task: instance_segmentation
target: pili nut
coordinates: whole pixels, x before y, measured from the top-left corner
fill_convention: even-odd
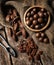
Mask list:
[[[31,55],[32,57],[36,55],[36,49],[33,49],[31,53]]]
[[[43,54],[43,51],[39,51],[38,54],[41,55]]]
[[[33,50],[34,47],[32,43],[30,46]]]
[[[34,18],[30,17],[30,21],[34,20],[32,19]]]
[[[24,28],[22,30],[21,28],[22,35],[25,39],[26,37],[26,32]]]
[[[39,38],[41,36],[40,33],[36,33],[36,37]]]
[[[41,37],[45,37],[45,33],[41,32],[40,35],[41,33]]]
[[[34,8],[33,11],[36,11],[36,8]]]
[[[38,14],[34,14],[33,18],[34,16],[34,19],[36,19],[38,18]]]
[[[37,24],[37,20],[33,20],[33,25],[36,25]]]
[[[18,26],[18,24],[16,22],[13,27],[13,29],[15,32]]]
[[[35,14],[33,13],[35,12],[31,11],[31,15]]]
[[[43,40],[45,43],[49,43],[49,39],[48,38],[44,38]]]
[[[9,33],[11,37],[13,34],[13,33],[12,29],[9,29]]]
[[[30,15],[29,11],[27,14],[28,18]]]
[[[41,36],[39,39],[40,42],[43,42],[43,38]]]
[[[26,52],[28,55],[31,51],[31,49],[28,45],[26,48]]]
[[[38,47],[35,43],[34,45],[34,48],[37,49],[38,49]]]
[[[26,17],[26,21],[30,20],[28,19],[30,18]]]
[[[16,36],[21,35],[23,33],[20,31],[18,32],[16,32]]]
[[[38,53],[35,57],[36,60],[40,60],[40,55]]]
[[[41,8],[41,10],[43,13],[45,9],[43,8]]]
[[[26,22],[27,25],[30,25],[31,22],[28,20]]]
[[[41,23],[43,22],[43,19],[42,18],[38,18],[38,22]]]
[[[43,17],[43,14],[40,10],[38,13],[39,17]]]

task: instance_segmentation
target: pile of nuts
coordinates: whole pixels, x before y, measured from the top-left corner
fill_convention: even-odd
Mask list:
[[[40,42],[49,43],[49,39],[48,38],[44,32],[37,32],[36,35],[36,39],[37,37]]]
[[[35,60],[33,59],[40,60],[40,56],[43,52],[44,51],[38,51],[38,50],[38,46],[34,43],[33,39],[29,38],[25,39],[27,40],[21,40],[20,44],[18,48],[18,50],[22,53],[27,53],[27,54],[29,58],[29,60]],[[37,50],[38,52],[37,54]]]
[[[29,9],[25,16],[25,22],[28,27],[32,29],[38,30],[41,29],[47,24],[48,20],[49,12],[44,8],[36,7],[32,7],[34,8]]]
[[[16,9],[10,9],[8,12],[7,16],[6,14],[6,20],[5,18],[6,22],[9,22],[11,26],[12,24],[13,28],[14,29],[9,29],[9,33],[12,38],[16,41],[18,41],[18,36],[21,35],[25,38],[26,38],[26,32],[20,18],[20,16]]]

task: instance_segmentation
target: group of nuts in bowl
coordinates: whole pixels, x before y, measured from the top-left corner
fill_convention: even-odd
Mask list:
[[[25,13],[24,18],[24,22],[27,28],[33,31],[37,32],[45,30],[48,26],[50,21],[50,17],[49,13],[45,8],[37,7],[34,6],[34,7],[29,8]]]

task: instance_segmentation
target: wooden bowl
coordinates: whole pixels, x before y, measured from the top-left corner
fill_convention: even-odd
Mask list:
[[[44,8],[45,9],[44,7],[38,6],[33,6],[29,8],[28,8],[25,13],[24,16],[24,23],[26,27],[30,30],[35,32],[39,32],[44,30],[49,26],[50,20],[50,13],[48,11],[48,19],[46,25],[39,29],[33,29],[29,27],[26,23],[26,20],[25,20],[27,12],[31,9],[36,7],[40,8]]]

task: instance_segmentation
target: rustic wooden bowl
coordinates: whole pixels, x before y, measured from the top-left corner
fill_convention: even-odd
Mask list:
[[[26,27],[30,30],[35,32],[39,32],[44,30],[49,26],[50,20],[50,13],[48,13],[49,17],[48,15],[48,20],[45,26],[40,29],[36,29],[38,30],[30,28],[26,23],[25,20],[26,15],[29,10],[35,7],[38,7],[46,9],[44,7],[40,6],[33,6],[29,8],[28,8],[25,13],[24,16],[24,23]]]

